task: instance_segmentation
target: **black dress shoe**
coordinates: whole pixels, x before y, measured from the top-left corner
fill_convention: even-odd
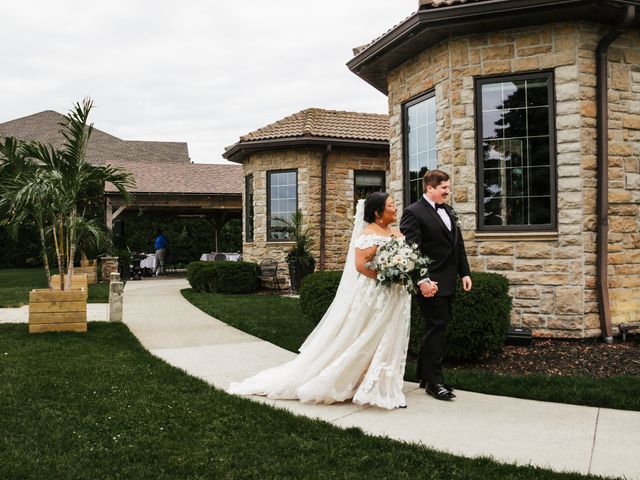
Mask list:
[[[439,400],[451,401],[455,396],[441,384],[431,384],[427,383],[425,389],[426,393],[431,396]]]
[[[442,384],[443,387],[453,394],[453,392],[455,389],[456,388],[452,386],[447,384]],[[420,380],[419,387],[424,389],[426,387],[427,383],[425,380]]]

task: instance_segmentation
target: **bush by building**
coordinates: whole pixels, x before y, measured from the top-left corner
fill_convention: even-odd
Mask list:
[[[498,351],[503,344],[510,321],[511,299],[508,292],[508,280],[502,275],[494,273],[472,273],[473,289],[469,292],[464,292],[458,283],[451,319],[447,329],[445,345],[445,358],[451,362],[466,361],[477,361]],[[304,279],[300,293],[300,303],[305,316],[316,323],[320,320],[335,297],[342,271],[333,272],[317,272]],[[423,322],[417,302],[412,299],[411,322],[411,334],[409,346],[409,356],[417,357],[424,330]]]
[[[193,289],[200,292],[236,294],[251,293],[255,293],[258,284],[259,268],[258,264],[251,262],[218,261],[214,262],[195,261],[188,264],[187,269],[187,277],[190,284]]]
[[[304,315],[311,321],[317,324],[322,318],[334,298],[342,275],[342,271],[320,271],[311,274],[304,278],[301,285],[300,292],[300,302]]]

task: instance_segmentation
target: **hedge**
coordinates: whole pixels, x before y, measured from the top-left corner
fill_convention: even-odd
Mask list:
[[[190,284],[193,289],[200,292],[236,294],[251,293],[255,293],[257,287],[259,274],[260,270],[258,264],[251,262],[215,261],[217,262],[195,261],[187,265],[187,277]]]
[[[452,362],[469,362],[478,361],[498,351],[503,344],[510,322],[511,298],[508,293],[508,280],[502,275],[494,273],[472,273],[473,289],[469,292],[463,292],[461,284],[457,286],[451,319],[447,329],[445,341],[445,358]],[[300,294],[301,306],[305,316],[316,323],[320,320],[335,296],[342,272],[316,272],[306,278],[303,283]],[[409,346],[409,356],[417,357],[424,328],[419,306],[412,299],[411,322],[411,332]]]
[[[303,312],[307,319],[316,324],[321,320],[334,298],[342,275],[342,271],[320,271],[311,274],[304,278],[300,290],[300,302]]]

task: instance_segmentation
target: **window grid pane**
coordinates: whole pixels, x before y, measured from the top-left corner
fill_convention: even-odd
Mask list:
[[[285,230],[284,225],[278,218],[290,220],[295,212],[297,201],[297,172],[269,172],[269,182],[270,186],[269,193],[269,214],[270,226],[268,236],[268,240],[285,240],[289,238],[289,234]]]
[[[404,162],[408,173],[409,183],[409,202],[415,202],[423,192],[420,186],[421,179],[426,171],[437,168],[436,127],[436,114],[435,95],[406,108],[406,147],[407,157]]]
[[[549,107],[549,78],[543,77],[531,79],[481,84],[480,104],[482,128],[482,163],[481,167],[484,186],[482,208],[484,225],[549,225],[551,221],[551,173]]]
[[[245,220],[246,224],[245,235],[245,242],[253,241],[254,233],[254,220],[253,197],[254,196],[253,189],[253,175],[248,175],[250,176],[245,177]]]

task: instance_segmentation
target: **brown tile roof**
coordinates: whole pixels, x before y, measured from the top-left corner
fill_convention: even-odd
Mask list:
[[[421,10],[446,6],[450,6],[458,4],[479,2],[482,1],[487,1],[485,0],[419,0],[419,7]]]
[[[242,165],[206,164],[189,164],[167,163],[161,164],[157,162],[114,162],[113,165],[124,168],[133,174],[136,181],[136,186],[131,192],[162,193],[177,193],[181,194],[190,193],[217,194],[241,194],[243,186]],[[110,183],[105,186],[105,192],[112,193],[117,191]]]
[[[126,141],[94,128],[87,151],[87,158],[89,162],[96,164],[103,164],[115,162],[132,162],[136,161],[170,163],[189,163],[187,144],[178,142],[156,142]],[[59,132],[61,123],[65,121],[65,117],[60,113],[53,111],[45,111],[10,121],[0,124],[0,138],[11,137],[26,141],[40,141],[58,147],[63,143],[63,137]]]
[[[302,137],[323,137],[345,139],[385,141],[389,141],[389,120],[388,115],[328,110],[313,108],[309,108],[294,114],[240,137],[240,143],[271,139],[276,139]]]

